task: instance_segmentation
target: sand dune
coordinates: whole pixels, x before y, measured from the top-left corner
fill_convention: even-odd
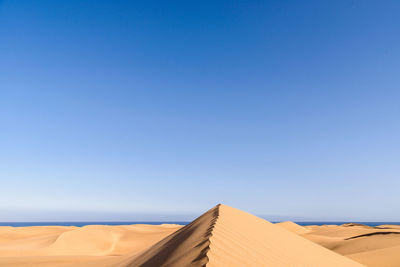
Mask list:
[[[400,266],[400,246],[391,246],[393,247],[388,247],[381,249],[376,249],[362,252],[353,254],[347,255],[348,257],[366,265],[372,267],[396,267]]]
[[[327,248],[357,261],[371,267],[383,267],[385,266],[396,267],[400,266],[400,227],[388,225],[375,227],[353,224],[348,224],[340,226],[312,226],[310,232],[302,235],[304,237]]]
[[[310,230],[293,222],[289,221],[285,221],[287,222],[283,222],[277,223],[275,224],[289,231],[298,234],[302,234],[309,233],[310,231]]]
[[[331,267],[362,266],[358,263],[341,256],[280,227],[250,214],[224,205],[218,205],[204,214],[188,225],[162,240],[130,261],[121,262],[120,266],[172,266],[208,266],[212,267],[223,266],[272,266],[276,267],[301,266],[318,266]]]
[[[176,225],[137,225],[117,226],[92,225],[81,227],[68,227],[48,226],[26,227],[0,227],[0,266],[67,266],[71,264],[76,267],[81,263],[86,267],[91,261],[98,262],[113,262],[116,258],[120,260],[120,256],[128,254],[134,254],[150,246],[156,242],[174,232],[182,226]]]
[[[49,226],[31,227],[0,227],[0,266],[30,266],[93,267],[160,266],[206,266],[210,267],[237,266],[299,267],[303,266],[334,267],[358,266],[381,267],[400,267],[400,225],[384,225],[372,227],[356,224],[312,226],[301,226],[291,222],[273,224],[245,212],[223,205],[218,205],[184,227],[177,225],[134,225],[118,226],[90,225],[82,227]]]
[[[388,224],[384,225],[380,225],[375,227],[375,229],[396,229],[400,230],[400,225],[391,225]]]

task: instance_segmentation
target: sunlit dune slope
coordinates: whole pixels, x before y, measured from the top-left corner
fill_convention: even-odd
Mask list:
[[[356,262],[335,253],[278,226],[245,212],[223,205],[218,205],[188,225],[160,241],[139,255],[126,260],[115,266],[141,266],[145,267],[162,266],[207,266],[211,267],[232,266],[265,266],[282,267],[299,266],[340,267],[364,266]]]

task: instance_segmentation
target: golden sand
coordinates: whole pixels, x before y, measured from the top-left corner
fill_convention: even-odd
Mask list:
[[[374,227],[352,224],[338,226],[334,225],[318,226],[301,226],[291,222],[274,224],[245,212],[223,205],[217,205],[186,226],[172,225],[134,225],[118,226],[90,225],[82,227],[48,226],[24,227],[0,227],[0,266],[85,266],[89,267],[164,266],[175,267],[188,266],[231,267],[252,266],[285,267],[340,267],[362,266],[379,267],[400,267],[400,226],[386,225]]]

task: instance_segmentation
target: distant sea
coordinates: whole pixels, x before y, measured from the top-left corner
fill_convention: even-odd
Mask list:
[[[36,226],[74,226],[81,227],[87,225],[121,225],[144,224],[154,225],[167,224],[173,224],[186,225],[191,222],[183,221],[128,221],[118,222],[96,221],[89,222],[0,222],[0,226],[11,226],[15,227]],[[307,222],[294,222],[302,226],[311,225],[339,225],[347,223],[357,223],[366,225],[371,226],[376,226],[385,224],[400,225],[400,222],[359,222],[337,221],[311,221]]]
[[[400,225],[400,222],[364,222],[350,221],[352,222],[346,221],[326,221],[320,222],[322,221],[312,221],[308,222],[294,222],[296,223],[303,226],[312,225],[340,225],[348,223],[356,223],[365,225],[370,226],[375,226],[387,224],[394,225]]]

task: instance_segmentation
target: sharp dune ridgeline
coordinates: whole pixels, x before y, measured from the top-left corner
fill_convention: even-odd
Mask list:
[[[312,226],[301,226],[291,222],[284,222],[275,224],[240,210],[221,204],[211,209],[186,226],[174,225],[128,225],[118,226],[90,225],[82,227],[49,226],[31,227],[0,227],[0,266],[24,266],[133,267],[138,266],[149,267],[166,266],[170,267],[193,266],[223,267],[228,266],[236,267],[255,266],[278,267],[355,267],[359,266],[382,267],[400,267],[400,227],[391,225],[372,227],[357,224]]]
[[[148,267],[153,266],[208,266],[212,267],[225,266],[270,266],[281,267],[296,266],[357,267],[362,265],[333,252],[267,221],[237,209],[223,205],[218,205],[194,221],[156,244],[132,260],[127,266],[133,267],[138,266]]]

